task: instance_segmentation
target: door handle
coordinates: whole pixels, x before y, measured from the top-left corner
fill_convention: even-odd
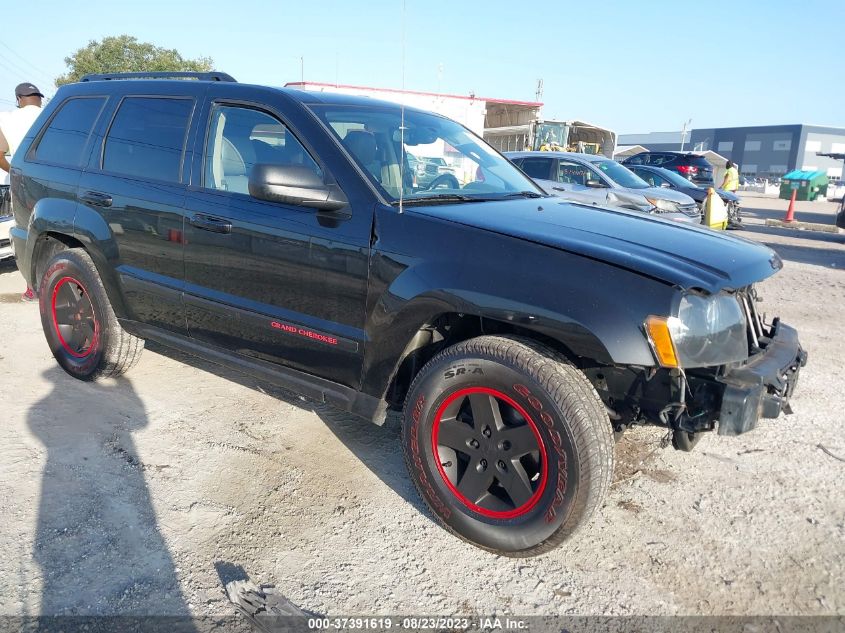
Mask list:
[[[232,229],[232,225],[230,221],[226,219],[210,216],[203,214],[197,214],[190,217],[189,221],[191,225],[199,229],[224,234],[230,234]]]
[[[111,207],[113,202],[112,196],[101,192],[93,191],[88,191],[80,195],[80,200],[94,206],[107,207]]]

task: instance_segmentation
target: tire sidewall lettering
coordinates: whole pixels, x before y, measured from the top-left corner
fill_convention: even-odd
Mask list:
[[[420,450],[420,431],[419,427],[425,401],[425,396],[421,394],[414,404],[411,415],[412,421],[410,441],[411,445],[412,460],[415,466],[420,485],[424,491],[428,499],[440,516],[447,520],[451,517],[451,510],[445,502],[439,496],[429,477],[428,469],[425,467],[423,457]]]
[[[554,484],[554,499],[545,516],[546,522],[552,522],[557,517],[559,508],[564,502],[568,483],[567,470],[567,455],[562,435],[556,427],[554,419],[547,411],[543,410],[542,402],[532,394],[529,388],[522,384],[518,383],[513,385],[514,391],[524,397],[529,404],[534,408],[544,425],[551,440],[552,447],[559,460],[558,476]]]

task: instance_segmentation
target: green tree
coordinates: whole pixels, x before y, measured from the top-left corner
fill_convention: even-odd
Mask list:
[[[69,71],[55,80],[56,87],[78,81],[82,76],[92,73],[174,71],[208,71],[212,69],[212,58],[202,57],[195,59],[184,59],[177,50],[158,47],[150,43],[140,42],[134,37],[127,35],[104,37],[101,42],[93,40],[64,60]]]

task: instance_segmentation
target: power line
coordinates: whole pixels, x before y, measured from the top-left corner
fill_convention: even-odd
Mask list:
[[[23,77],[31,76],[33,72],[28,70],[21,65],[0,52],[0,59],[7,71],[11,71],[13,74],[17,74]],[[52,85],[54,79],[49,79],[50,84]],[[45,79],[47,76],[42,76],[41,79]],[[42,75],[40,70],[37,74]]]
[[[51,74],[38,67],[33,64],[6,44],[0,41],[0,46],[2,46],[16,57],[22,61],[28,66],[46,78],[51,78]]]
[[[23,80],[27,77],[32,75],[32,73],[27,71],[4,56],[0,52],[0,67],[10,74],[19,76]]]

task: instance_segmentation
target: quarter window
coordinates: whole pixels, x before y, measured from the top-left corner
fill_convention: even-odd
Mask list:
[[[276,118],[264,112],[250,108],[218,105],[212,109],[205,160],[204,186],[208,188],[247,194],[250,173],[255,164],[270,164],[309,167],[322,179],[322,171],[295,136]]]
[[[40,140],[35,152],[36,160],[75,167],[80,165],[82,160],[82,154],[97,118],[105,102],[106,98],[78,98],[69,100],[62,105],[57,113],[52,119]]]
[[[106,139],[102,165],[105,171],[163,181],[179,182],[188,126],[193,106],[193,100],[184,98],[129,97],[122,101]]]

